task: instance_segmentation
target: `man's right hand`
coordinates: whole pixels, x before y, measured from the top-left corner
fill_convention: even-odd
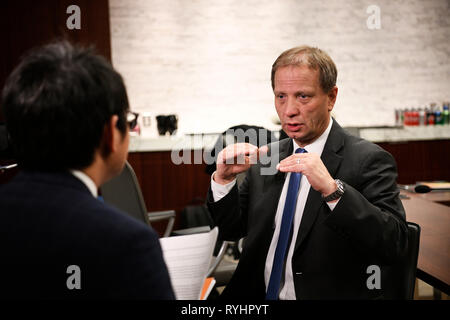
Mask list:
[[[268,151],[268,147],[266,146],[259,148],[248,143],[239,143],[226,146],[218,155],[216,165],[217,168],[213,178],[215,182],[224,185],[233,181],[239,173],[244,172],[257,162],[259,155]]]

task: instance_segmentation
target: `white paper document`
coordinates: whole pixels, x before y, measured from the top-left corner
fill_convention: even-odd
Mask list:
[[[177,299],[182,300],[196,300],[200,299],[201,292],[211,261],[218,235],[218,229],[216,226],[214,229],[206,233],[160,238],[164,258],[168,268],[169,273],[175,293]]]

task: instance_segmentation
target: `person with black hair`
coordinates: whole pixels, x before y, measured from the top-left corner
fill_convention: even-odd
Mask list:
[[[122,78],[103,57],[96,55],[92,50],[74,46],[66,42],[58,42],[37,49],[26,55],[7,80],[2,95],[2,106],[15,157],[22,170],[12,181],[0,187],[0,249],[2,256],[0,263],[1,296],[5,298],[108,298],[175,299],[174,293],[156,231],[97,199],[99,186],[121,172],[127,157],[130,126],[135,125],[135,114],[130,112],[126,90]]]

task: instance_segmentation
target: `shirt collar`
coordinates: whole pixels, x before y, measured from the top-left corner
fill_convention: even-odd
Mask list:
[[[77,178],[82,182],[84,183],[84,184],[88,189],[90,191],[94,198],[97,198],[98,196],[98,189],[96,185],[92,179],[87,175],[83,172],[78,170],[70,170],[71,174]]]
[[[332,126],[333,120],[332,116],[330,119],[327,129],[322,133],[323,134],[312,143],[304,147],[308,153],[314,153],[319,154],[319,157],[323,151],[326,142]],[[297,149],[301,147],[296,143],[294,139],[292,139],[293,143],[293,153],[294,155],[296,149]]]

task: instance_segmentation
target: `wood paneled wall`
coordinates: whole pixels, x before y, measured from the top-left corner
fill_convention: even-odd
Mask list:
[[[108,0],[47,0],[43,1],[27,0],[0,1],[0,38],[2,42],[0,53],[0,88],[2,88],[7,77],[18,63],[22,55],[32,48],[39,46],[58,39],[66,39],[73,43],[78,43],[84,45],[94,45],[99,53],[111,61],[111,53],[109,15],[109,7]],[[69,30],[66,25],[67,18],[72,14],[66,14],[67,6],[76,5],[80,7],[81,17],[81,29]],[[0,107],[0,121],[3,120]]]
[[[176,210],[178,216],[175,222],[174,230],[179,229],[180,223],[180,213],[188,204],[195,204],[204,203],[210,182],[210,176],[205,172],[206,164],[185,164],[175,165],[171,160],[171,152],[139,152],[129,154],[128,160],[135,171],[137,177],[141,188],[148,211],[169,210]],[[164,229],[164,223],[157,223],[152,226],[161,233]]]
[[[210,181],[210,176],[205,172],[206,164],[184,164],[176,165],[171,161],[170,152],[142,152],[140,153],[130,153],[128,159],[135,171],[145,198],[148,210],[158,210],[171,209],[180,210],[190,203],[205,199]]]
[[[397,182],[400,184],[413,184],[419,181],[443,180],[450,181],[450,140],[432,140],[428,141],[421,141],[390,143],[378,143],[378,145],[392,154],[397,162],[398,170],[398,177]]]

